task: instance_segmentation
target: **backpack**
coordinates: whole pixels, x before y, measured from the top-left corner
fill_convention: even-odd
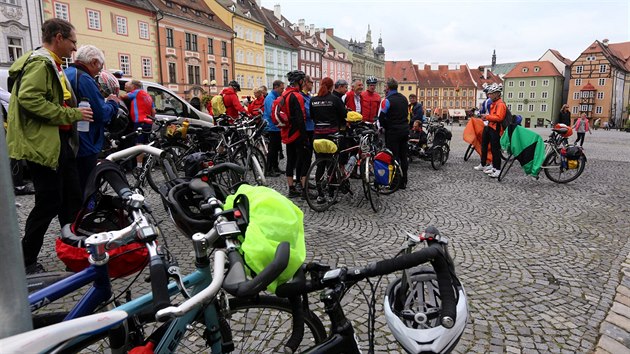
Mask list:
[[[290,280],[306,259],[306,250],[304,233],[303,212],[290,200],[276,191],[268,187],[243,184],[238,189],[236,193],[227,197],[225,203],[225,210],[232,208],[244,208],[247,221],[240,249],[248,271],[258,274],[274,259],[277,246],[283,242],[290,242],[290,256],[288,264],[284,271],[266,288],[271,292],[275,293],[276,287]]]
[[[272,122],[279,128],[287,127],[290,125],[289,116],[284,112],[282,110],[286,102],[286,98],[289,93],[285,95],[284,93],[278,97],[273,101],[271,114]]]
[[[218,116],[226,113],[226,107],[223,100],[223,95],[219,94],[212,97],[211,101],[212,111],[214,116],[216,117]]]
[[[506,114],[504,119],[501,123],[502,129],[505,130],[511,125],[514,124],[514,117],[509,109],[506,104]]]

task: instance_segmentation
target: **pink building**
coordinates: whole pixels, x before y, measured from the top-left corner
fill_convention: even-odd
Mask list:
[[[324,52],[325,53],[322,59],[322,77],[330,77],[335,82],[340,79],[346,80],[351,85],[352,73],[352,62],[346,58],[346,53],[342,52],[338,52],[336,48],[331,43],[326,41],[326,32],[324,31],[318,33],[323,46]]]

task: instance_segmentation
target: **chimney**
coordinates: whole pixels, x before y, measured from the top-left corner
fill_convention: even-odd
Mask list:
[[[299,31],[303,33],[305,32],[305,19],[299,19],[298,22]]]
[[[281,10],[281,6],[280,4],[276,4],[275,6],[274,4],[274,15],[276,18],[276,19],[280,20],[282,19]]]
[[[603,39],[602,44],[603,42],[603,45],[607,47],[609,42],[609,40],[607,39]]]
[[[484,67],[484,71],[483,75],[484,79],[487,79],[488,77],[488,67]]]
[[[327,35],[332,36],[334,35],[334,28],[326,28],[325,31]]]
[[[263,0],[256,0],[256,4],[258,8],[261,8],[262,4],[261,6],[261,1]]]
[[[315,33],[315,28],[314,24],[310,24],[309,29],[308,27],[308,32],[310,36],[313,36]]]
[[[440,64],[436,62],[432,62],[430,65],[432,71],[434,70],[438,70],[439,65]]]

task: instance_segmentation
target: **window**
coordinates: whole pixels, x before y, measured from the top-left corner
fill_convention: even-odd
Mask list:
[[[521,99],[525,98],[524,97],[524,93],[523,92],[519,92],[518,94],[518,98]]]
[[[543,99],[547,99],[548,97],[548,92],[544,91],[546,92],[542,92],[541,94],[541,98]]]
[[[598,92],[597,95],[597,99],[604,99],[604,92]]]
[[[173,29],[169,28],[166,28],[166,46],[172,48],[174,47],[174,40],[173,33]]]
[[[528,72],[528,68],[527,67],[523,67],[525,68],[522,68],[522,72],[524,73]]]
[[[517,111],[523,111],[523,106],[522,104],[518,104],[517,107]]]
[[[227,57],[227,43],[226,41],[222,41],[221,45],[222,57]]]
[[[424,97],[424,90],[420,90],[419,93],[419,97]]]
[[[525,81],[521,80],[520,82],[519,80],[519,87],[525,87]]]
[[[176,97],[170,93],[158,88],[149,86],[146,90],[153,99],[156,111],[157,114],[166,115],[177,117],[184,115],[184,109],[183,104],[180,99]]]
[[[507,94],[507,98],[510,99],[514,98],[513,97],[513,92],[508,92]]]
[[[576,66],[576,74],[580,74],[583,73],[583,66]]]
[[[601,106],[597,106],[595,112],[597,114],[602,114],[603,110],[603,107]]]
[[[188,72],[188,83],[191,84],[199,85],[200,83],[200,67],[197,65],[189,65],[187,66]]]
[[[604,86],[606,84],[606,80],[605,78],[602,78],[598,79],[598,85],[600,86]]]
[[[7,38],[8,44],[8,50],[9,62],[13,62],[22,56],[23,52],[22,41],[22,39],[18,38],[13,38],[9,37]]]
[[[20,5],[19,0],[0,0],[0,3],[5,3],[11,5],[19,6]]]
[[[536,93],[534,92],[530,92],[529,98],[531,99],[535,99],[536,97]]]
[[[542,81],[542,86],[549,86],[549,80],[546,79]]]
[[[88,29],[95,30],[101,30],[101,24],[100,11],[95,10],[87,9],[88,25]]]
[[[460,104],[460,101],[455,101],[455,108],[459,108]]]
[[[130,76],[131,74],[130,61],[130,56],[127,54],[119,54],[119,66],[125,76]]]
[[[573,114],[577,114],[578,112],[578,108],[579,107],[576,106],[572,107],[572,112]]]
[[[247,51],[246,56],[246,63],[249,64],[254,64],[254,62],[253,53],[251,51]],[[247,86],[249,87],[253,87],[253,85],[251,86]]]
[[[575,82],[575,86],[581,86],[582,82],[582,79],[576,79]]]
[[[607,65],[603,64],[599,66],[599,73],[606,73],[607,67]]]
[[[433,107],[438,107],[438,101],[436,100],[435,99]]]
[[[412,90],[412,86],[408,86],[408,90],[411,91]]]
[[[439,96],[439,91],[438,89],[434,89],[434,96]],[[437,103],[434,105],[437,106]]]
[[[146,78],[149,78],[153,76],[152,61],[150,57],[143,57],[141,58],[142,66],[142,76]]]
[[[169,83],[176,84],[177,82],[176,77],[176,63],[172,62],[169,62],[168,65],[168,73]]]
[[[68,21],[69,21],[69,5],[65,3],[55,2],[54,5],[54,9],[55,17],[61,19]]]
[[[586,112],[589,111],[589,106],[585,104],[583,105],[581,105],[580,108],[582,112]]]
[[[508,111],[509,109],[511,112],[512,108],[512,104],[507,104]]]
[[[223,69],[223,86],[228,86],[228,77],[229,79],[228,69]]]
[[[468,91],[464,90],[462,92],[463,97],[466,97],[467,92]]]
[[[541,71],[540,70],[540,67],[536,66],[535,68],[534,66],[534,71],[537,72]]]
[[[209,81],[216,80],[216,74],[215,69],[214,67],[210,67],[209,70]]]
[[[118,34],[127,36],[128,35],[127,18],[122,16],[116,16],[116,33]]]
[[[191,51],[198,51],[197,40],[197,34],[185,33],[185,46],[186,50]]]
[[[510,81],[509,83],[508,81],[508,87],[514,87],[514,81]]]
[[[531,80],[530,83],[530,87],[536,87],[536,82],[535,80]]]
[[[543,112],[547,112],[547,104],[541,104],[540,111]]]
[[[588,61],[595,61],[596,59],[595,55],[591,55],[593,56],[589,56],[585,59]]]
[[[449,107],[453,107],[453,101],[449,101]]]
[[[140,39],[144,39],[149,40],[150,38],[149,25],[147,22],[139,21],[139,35]]]
[[[404,86],[401,86],[401,89],[399,90],[404,91]]]
[[[431,97],[431,90],[429,89],[427,89],[427,97]],[[422,90],[421,92],[423,92]]]
[[[239,63],[243,63],[244,61],[244,54],[243,50],[239,48],[236,52],[236,62]]]
[[[573,97],[574,100],[578,100],[580,97],[580,92],[574,92]]]
[[[213,39],[211,38],[207,38],[208,44],[208,54],[214,54],[213,45]]]
[[[300,51],[300,59],[305,60],[305,52],[302,48]]]

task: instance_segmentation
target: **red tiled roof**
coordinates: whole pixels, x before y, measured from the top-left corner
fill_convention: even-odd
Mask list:
[[[572,63],[572,61],[571,60],[566,58],[559,53],[560,52],[554,49],[549,49],[556,57],[566,65],[570,66]]]
[[[467,65],[461,65],[459,69],[453,70],[449,70],[447,65],[439,65],[437,70],[432,70],[430,65],[426,64],[424,67],[417,71],[418,74],[419,88],[450,87],[476,87],[469,73]]]
[[[528,61],[519,63],[508,73],[503,78],[512,78],[535,77],[562,76],[557,69],[551,62],[547,61]],[[539,71],[534,70],[539,67]]]
[[[588,81],[586,85],[582,87],[581,91],[596,91],[595,87],[589,82]]]
[[[608,45],[612,53],[621,61],[625,64],[624,66],[627,71],[630,71],[630,42],[624,42],[620,43],[612,43]]]
[[[417,66],[414,66],[411,60],[407,61],[385,61],[385,77],[388,78],[392,77],[399,82],[419,82],[416,70]]]
[[[604,43],[596,40],[585,50],[581,54],[589,54],[602,53],[610,60],[611,64],[623,70],[630,71],[630,42],[615,43],[611,43],[605,46]]]
[[[500,84],[504,81],[497,75],[496,75],[488,68],[487,74],[487,78],[484,78],[484,72],[481,67],[477,69],[470,69],[470,71],[472,78],[477,84],[477,89],[482,90],[483,88],[483,84],[487,84],[490,85],[494,83]]]
[[[185,19],[189,21],[229,32],[233,32],[231,28],[223,22],[220,19],[208,6],[204,1],[193,2],[189,1],[177,0],[172,0],[172,6],[168,7],[165,3],[159,0],[151,0],[151,3],[157,7],[163,13]],[[186,7],[186,12],[182,11],[182,7]]]

